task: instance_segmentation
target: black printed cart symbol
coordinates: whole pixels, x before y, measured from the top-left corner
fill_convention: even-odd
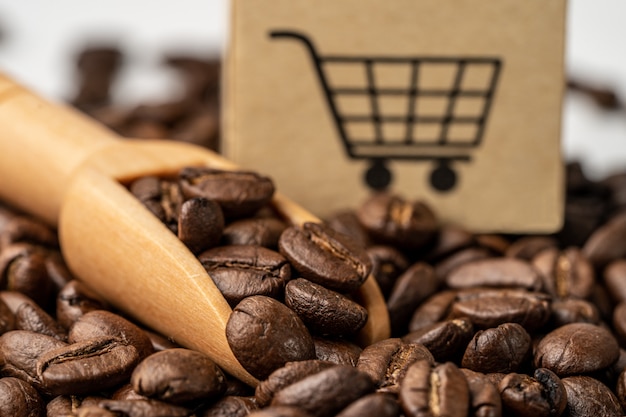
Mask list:
[[[490,57],[475,57],[419,56],[414,57],[376,56],[319,55],[311,40],[306,35],[292,31],[276,30],[270,32],[271,38],[285,38],[299,40],[309,52],[341,140],[349,157],[355,159],[367,159],[371,163],[365,174],[364,180],[372,189],[386,189],[392,180],[392,175],[387,166],[387,160],[411,160],[434,161],[435,165],[430,176],[430,183],[437,191],[450,191],[457,183],[457,175],[450,165],[452,161],[471,161],[470,150],[480,146],[502,64],[501,59]],[[409,76],[405,86],[399,88],[377,85],[376,68],[387,65],[406,69]],[[358,68],[364,81],[361,86],[331,84],[327,72],[340,66]],[[425,85],[423,72],[444,69],[450,73],[450,84],[446,87]],[[338,102],[346,97],[359,98],[367,102],[368,111],[358,114],[344,113]],[[381,103],[385,98],[403,97],[407,100],[402,114],[389,114],[381,109]],[[439,100],[439,111],[427,110],[419,103]],[[461,110],[463,102],[473,101],[474,109],[470,114],[464,114]],[[365,137],[359,136],[363,130],[364,126],[369,128],[369,135]],[[386,134],[389,127],[393,128],[394,135]],[[483,78],[476,84],[476,74]],[[465,82],[471,78],[473,83]]]

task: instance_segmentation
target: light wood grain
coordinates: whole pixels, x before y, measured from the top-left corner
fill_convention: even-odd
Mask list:
[[[204,352],[228,372],[253,386],[258,381],[242,368],[230,349],[225,336],[225,328],[231,309],[197,259],[168,229],[128,192],[122,184],[140,176],[171,174],[185,166],[202,165],[225,169],[238,169],[233,163],[209,150],[180,142],[164,141],[120,140],[115,134],[79,113],[61,105],[54,105],[18,86],[9,78],[0,76],[0,178],[9,179],[0,183],[1,198],[58,226],[63,254],[72,272],[120,310],[184,346]],[[389,337],[389,320],[383,296],[371,275],[356,295],[369,311],[369,319],[359,338],[364,345]],[[278,211],[293,224],[320,220],[278,192],[272,202]]]

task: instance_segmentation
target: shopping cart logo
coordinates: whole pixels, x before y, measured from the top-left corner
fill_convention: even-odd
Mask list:
[[[353,159],[366,159],[371,163],[363,178],[370,188],[378,190],[387,188],[392,180],[392,174],[388,167],[388,160],[432,161],[435,165],[430,176],[430,183],[435,190],[446,191],[453,189],[457,182],[457,175],[451,165],[453,161],[470,162],[472,150],[481,145],[502,65],[501,58],[460,56],[374,56],[320,55],[310,38],[300,32],[279,30],[269,32],[272,39],[291,39],[299,41],[308,51],[341,140],[349,157]],[[330,75],[331,71],[344,68],[356,69],[364,82],[360,85],[335,83]],[[383,86],[377,76],[380,69],[390,67],[404,71],[407,75],[400,85]],[[428,75],[438,71],[445,71],[451,81],[445,85],[428,85]],[[351,101],[361,102],[359,111],[347,110],[342,104]]]

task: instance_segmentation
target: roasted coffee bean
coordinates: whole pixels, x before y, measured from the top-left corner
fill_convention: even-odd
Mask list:
[[[276,392],[298,381],[323,370],[335,366],[335,364],[326,361],[314,360],[303,360],[305,361],[290,362],[272,372],[267,378],[259,383],[255,390],[255,396],[257,404],[261,407],[269,405]]]
[[[0,335],[1,335],[11,330],[15,330],[15,315],[0,297]]]
[[[546,294],[519,290],[504,290],[486,289],[480,290],[476,289],[457,293],[457,299],[452,305],[449,318],[469,317],[475,327],[481,329],[492,328],[508,322],[521,324],[529,333],[545,325],[550,316],[550,299]]]
[[[484,374],[472,371],[468,369],[462,368],[460,370],[463,374],[467,382],[470,396],[470,401],[469,416],[478,417],[500,417],[502,414],[502,404],[500,395],[497,388]]]
[[[57,292],[74,279],[59,251],[55,250],[51,250],[47,252],[46,261],[46,267],[49,278],[55,286],[54,291]]]
[[[371,242],[366,229],[361,224],[355,211],[353,210],[344,210],[334,213],[326,222],[326,224],[337,232],[347,235],[351,237],[365,246],[371,246]]]
[[[132,182],[129,186],[130,192],[138,198],[151,213],[152,213],[173,232],[177,234],[178,222],[178,217],[184,200],[180,186],[177,182],[169,180],[164,180],[154,177],[142,177]]]
[[[393,395],[378,393],[372,393],[364,396],[352,403],[335,416],[338,417],[361,417],[365,416],[390,417],[400,417],[401,409]]]
[[[260,410],[254,411],[247,416],[250,417],[312,417],[312,415],[301,409],[297,407],[289,406],[271,406]]]
[[[56,395],[83,394],[111,388],[127,380],[140,359],[137,349],[121,340],[110,336],[101,336],[57,348],[43,353],[37,360],[37,375],[46,391]]]
[[[399,196],[387,193],[376,193],[367,199],[357,210],[357,215],[360,222],[366,229],[373,240],[379,243],[389,244],[406,249],[419,249],[423,247],[434,239],[438,230],[438,221],[435,215],[428,206],[421,202],[410,202]]]
[[[414,362],[420,360],[425,360],[430,364],[434,364],[434,359],[432,355],[423,345],[411,343],[406,343],[397,338],[391,338],[380,341],[365,348],[360,355],[357,369],[367,374],[374,382],[379,392],[384,392],[397,393],[409,367]]]
[[[335,414],[357,399],[374,391],[375,387],[370,377],[365,373],[351,366],[337,365],[309,376],[284,388],[276,393],[272,400],[271,405],[294,406],[304,410],[315,417],[321,417]]]
[[[371,273],[375,278],[385,298],[388,297],[398,277],[410,266],[409,262],[403,254],[398,250],[391,246],[385,245],[368,246],[366,250],[372,264],[372,269]]]
[[[626,346],[626,302],[622,302],[618,305],[617,305],[613,311],[612,321],[613,323],[613,328],[615,332],[615,335],[622,344]]]
[[[99,296],[81,282],[76,280],[72,280],[65,285],[60,291],[57,297],[56,306],[56,316],[59,323],[64,327],[69,329],[78,319],[86,313],[95,310],[102,310],[106,308],[105,302],[101,300]]]
[[[97,414],[94,408],[98,408],[98,413],[106,412],[106,411],[97,407],[98,403],[107,398],[94,395],[87,396],[63,395],[54,397],[47,405],[46,412],[46,417],[69,417],[80,416],[79,409],[82,409],[80,413],[84,414],[87,408],[91,409],[93,414],[86,414],[91,415],[99,416],[103,414]],[[108,417],[105,413],[104,415]]]
[[[590,297],[595,280],[595,275],[592,266],[579,249],[575,248],[569,248],[561,252],[556,248],[549,248],[538,254],[533,260],[533,265],[540,274],[545,291],[555,297],[562,298],[571,297],[585,299]]]
[[[555,373],[543,368],[539,368],[535,370],[534,377],[523,374],[512,373],[505,376],[500,383],[499,388],[504,410],[508,415],[519,417],[556,417],[562,415],[567,405],[567,397],[564,385]]]
[[[198,416],[203,417],[244,417],[249,415],[249,413],[258,409],[254,398],[249,397],[231,396],[225,396],[213,404]]]
[[[387,301],[387,306],[389,313],[392,330],[392,335],[400,335],[405,334],[412,316],[418,306],[436,291],[439,285],[433,269],[431,266],[423,262],[417,262],[408,268],[397,280],[394,285]]]
[[[47,352],[62,347],[67,346],[67,344],[53,337],[29,331],[19,330],[14,330],[6,333],[0,336],[0,374],[6,376],[12,376],[24,380],[38,389],[41,389],[41,380],[37,372],[37,359]]]
[[[147,397],[182,405],[200,400],[213,400],[222,395],[226,388],[225,376],[220,368],[206,355],[192,350],[177,348],[155,353],[143,360],[132,372],[131,383],[136,392]]]
[[[418,360],[409,367],[400,388],[399,395],[400,404],[406,416],[416,417],[420,416],[435,415],[455,417],[463,417],[468,415],[470,397],[468,385],[462,372],[451,361],[434,367],[427,360]]]
[[[147,400],[104,400],[99,403],[99,407],[109,411],[113,412],[113,415],[121,415],[131,417],[189,417],[193,415],[193,411],[183,407],[166,403],[157,400],[149,399]]]
[[[568,298],[563,300],[556,300],[552,302],[551,307],[552,310],[551,321],[554,327],[558,327],[572,323],[588,323],[598,325],[600,324],[600,313],[594,304],[585,300]]]
[[[491,255],[500,256],[505,255],[507,250],[511,243],[508,239],[501,235],[495,234],[479,234],[474,236],[474,238],[477,243],[479,247],[487,249]]]
[[[506,323],[497,327],[476,332],[466,349],[461,362],[462,366],[477,372],[486,373],[509,373],[517,370],[527,356],[531,345],[531,338],[521,325],[514,323]]]
[[[626,257],[626,211],[614,217],[609,221],[594,231],[584,245],[582,250],[592,264],[597,267],[603,266],[615,260]]]
[[[511,288],[519,288],[534,291],[539,291],[542,287],[541,279],[538,273],[529,262],[514,258],[492,258],[490,259],[478,260],[464,264],[459,266],[449,273],[446,279],[446,283],[449,287],[458,289],[476,287]]]
[[[123,385],[119,388],[111,395],[111,399],[118,400],[129,400],[148,399],[148,397],[141,395],[134,390],[131,382]]]
[[[615,390],[620,404],[626,411],[626,371],[622,370],[619,374],[616,385],[616,389]]]
[[[474,236],[466,230],[457,226],[448,224],[442,224],[440,227],[433,245],[425,256],[426,260],[430,262],[435,262],[473,244],[474,242]]]
[[[9,219],[0,227],[0,250],[9,246],[15,243],[23,243],[51,248],[58,248],[58,238],[52,229],[40,221],[30,217],[15,215]]]
[[[46,263],[47,255],[47,251],[39,247],[27,244],[17,243],[6,247],[0,253],[0,288],[8,290],[21,292],[42,306],[46,306],[54,292],[54,286],[49,278]]]
[[[278,242],[281,234],[287,227],[287,223],[275,218],[254,218],[250,219],[244,219],[232,222],[226,226],[223,232],[221,242],[225,245],[249,245],[262,246],[274,250],[278,250]]]
[[[179,181],[183,192],[186,198],[201,197],[216,201],[222,208],[224,215],[227,219],[239,218],[251,215],[269,202],[274,192],[273,182],[268,178],[253,172],[241,171],[226,171],[201,167],[188,167],[179,172]]]
[[[198,197],[189,199],[182,204],[178,220],[178,237],[189,249],[193,254],[198,254],[205,250],[215,246],[219,243],[224,229],[224,217],[221,208],[216,202],[203,198]]]
[[[601,327],[585,323],[576,323],[563,326],[554,330],[543,337],[537,346],[534,356],[534,366],[548,369],[560,376],[564,376],[589,373],[605,369],[617,360],[619,356],[619,346],[614,336],[607,330]]]
[[[204,108],[194,112],[186,117],[180,120],[178,124],[169,131],[168,138],[179,141],[193,144],[215,150],[219,149],[219,115],[216,109],[210,107]]]
[[[86,406],[81,406],[76,412],[76,417],[117,417],[117,414],[99,407],[100,406],[94,405],[88,405]]]
[[[287,283],[285,290],[285,304],[297,314],[312,332],[323,335],[336,336],[353,334],[359,331],[365,324],[369,315],[366,309],[343,295],[302,278],[298,278]]]
[[[569,417],[586,417],[591,416],[618,417],[623,415],[623,410],[617,398],[609,388],[601,382],[593,378],[586,376],[572,376],[561,379],[565,388],[567,396],[567,405],[566,412]]]
[[[315,350],[317,359],[320,360],[334,363],[340,365],[349,365],[356,366],[362,350],[359,346],[344,339],[331,339],[318,337],[314,337]]]
[[[509,245],[504,256],[517,258],[530,261],[539,253],[548,248],[554,248],[558,246],[558,241],[552,237],[544,236],[524,236]]]
[[[604,283],[612,299],[617,303],[626,301],[626,260],[617,260],[612,262],[604,269],[603,278]]]
[[[51,336],[63,341],[67,340],[67,335],[64,328],[59,324],[48,314],[40,307],[32,301],[20,305],[15,314],[15,328],[21,330],[27,330]]]
[[[226,336],[230,347],[235,356],[245,369],[258,379],[263,379],[288,362],[315,358],[315,349],[312,337],[305,326],[295,313],[283,304],[271,298],[263,296],[251,296],[243,300],[234,308],[226,326]],[[249,347],[255,345],[255,350]]]
[[[443,284],[451,272],[458,267],[464,264],[479,260],[487,259],[491,257],[491,254],[488,249],[477,247],[468,247],[470,248],[463,249],[438,262],[435,266],[435,273],[439,282]]]
[[[86,313],[75,322],[68,335],[68,342],[73,343],[89,340],[96,337],[103,336],[112,336],[123,341],[127,344],[132,345],[137,350],[140,360],[153,353],[152,343],[149,338],[141,328],[122,317],[116,314],[102,310],[94,310]]]
[[[459,352],[467,346],[473,335],[473,327],[471,321],[466,318],[458,318],[460,319],[447,320],[423,327],[402,337],[402,340],[407,343],[423,344],[431,353],[436,361],[443,362],[455,359]]]
[[[291,277],[291,268],[289,262],[279,253],[260,246],[235,245],[212,248],[200,254],[198,258],[209,275],[230,305],[234,306],[247,297],[254,295],[262,295],[278,299],[283,297],[285,285]]]
[[[38,417],[43,415],[45,411],[45,402],[34,387],[27,383],[17,378],[9,377],[4,377],[0,379],[0,416],[13,417]]]
[[[182,347],[173,341],[174,340],[169,339],[162,335],[149,330],[143,329],[144,333],[148,336],[150,340],[154,350],[156,352],[168,349],[178,348]]]
[[[279,241],[279,250],[287,258],[302,277],[333,290],[342,292],[346,292],[354,290],[364,283],[371,271],[371,263],[364,247],[348,236],[341,234],[326,226],[320,224],[307,222],[300,227],[293,226],[286,229],[282,234]]]
[[[414,312],[409,325],[409,331],[412,332],[434,324],[443,319],[447,316],[451,306],[456,299],[457,293],[456,291],[444,290],[434,294],[425,300]]]

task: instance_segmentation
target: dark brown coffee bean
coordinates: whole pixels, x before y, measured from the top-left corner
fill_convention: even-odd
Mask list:
[[[137,197],[144,205],[147,209],[169,228],[172,232],[177,233],[178,223],[178,218],[184,199],[179,184],[175,181],[159,179],[155,177],[143,177],[132,182],[129,187],[131,193]]]
[[[34,387],[27,383],[19,379],[11,377],[4,377],[0,379],[0,416],[13,417],[39,417],[44,415],[45,411],[45,402]]]
[[[32,301],[30,302],[21,304],[18,308],[15,314],[15,323],[16,329],[23,330],[27,330],[51,336],[63,341],[67,340],[67,335],[64,328],[59,324],[48,314],[40,307]]]
[[[79,417],[117,417],[117,414],[99,407],[100,406],[94,405],[87,405],[79,407],[76,411],[76,416]]]
[[[304,410],[313,416],[318,417],[333,415],[354,401],[363,396],[374,391],[374,384],[368,375],[351,366],[337,365],[309,376],[284,388],[275,394],[271,402],[273,406],[279,405],[294,406]]]
[[[285,290],[285,304],[297,314],[312,332],[322,335],[336,336],[353,334],[359,331],[365,324],[369,315],[366,309],[343,295],[302,278],[298,278],[287,283]]]
[[[207,109],[203,108],[199,111],[194,112],[178,122],[176,126],[170,131],[169,138],[173,140],[189,143],[208,148],[217,151],[220,144],[219,139],[219,115],[218,110],[207,106]]]
[[[585,300],[568,298],[563,300],[554,300],[551,305],[552,312],[551,321],[555,328],[572,323],[587,323],[599,325],[600,323],[600,314],[594,304]]]
[[[498,234],[479,234],[474,236],[474,238],[479,247],[487,249],[493,256],[501,256],[505,255],[508,248],[511,244],[511,242],[503,236]]]
[[[0,335],[1,335],[11,330],[15,330],[15,315],[2,299],[0,297]]]
[[[178,217],[178,237],[189,249],[193,254],[198,254],[205,250],[215,246],[219,243],[224,229],[224,217],[221,208],[216,202],[203,198],[198,197],[189,199],[182,204],[180,213]]]
[[[508,322],[517,323],[523,326],[530,333],[546,324],[550,316],[550,308],[549,297],[543,293],[529,292],[521,290],[507,290],[483,289],[472,291],[465,291],[457,293],[457,299],[452,305],[449,318],[469,317],[475,327],[479,329],[493,328]]]
[[[596,379],[586,376],[571,376],[561,380],[565,388],[567,395],[567,406],[566,411],[570,417],[586,417],[591,416],[618,417],[623,415],[623,411],[616,396],[611,391],[608,387]]]
[[[148,400],[104,400],[99,403],[99,407],[112,412],[116,415],[121,415],[131,417],[191,417],[193,414],[192,410],[187,409],[183,407],[162,402],[157,400],[150,399]]]
[[[215,399],[222,395],[226,388],[225,376],[220,368],[208,357],[204,354],[193,350],[178,348],[155,353],[143,360],[132,372],[131,383],[134,389],[138,394],[167,402],[181,405],[202,399],[211,400]]]
[[[244,219],[233,222],[227,225],[224,230],[222,236],[222,244],[227,245],[249,245],[262,246],[273,250],[277,249],[280,236],[284,230],[288,227],[286,223],[276,218],[254,218],[252,219]]]
[[[371,272],[371,263],[364,247],[350,237],[341,234],[326,226],[315,223],[304,223],[301,228],[294,226],[286,229],[282,234],[279,241],[279,250],[287,258],[302,277],[333,290],[343,292],[353,291],[363,284]]]
[[[411,365],[408,369],[399,391],[399,400],[405,415],[412,417],[434,415],[457,417],[467,416],[470,401],[468,384],[463,374],[453,363],[449,362],[433,367],[428,361],[420,360]]]
[[[556,248],[558,244],[557,240],[551,237],[545,236],[524,236],[512,243],[507,249],[504,256],[517,258],[530,261],[539,253],[548,248]]]
[[[425,259],[429,262],[435,262],[473,244],[474,242],[474,236],[466,230],[457,226],[448,224],[442,224],[439,230],[433,245],[425,256]]]
[[[225,396],[213,404],[198,416],[203,417],[244,417],[249,415],[249,413],[258,409],[258,407],[253,397]]]
[[[312,417],[312,415],[301,409],[297,407],[289,406],[271,406],[260,410],[254,411],[247,416],[250,417]]]
[[[287,362],[311,359],[315,358],[315,349],[312,337],[305,326],[295,313],[283,304],[271,298],[263,296],[252,296],[243,300],[234,308],[226,326],[226,336],[230,347],[235,356],[245,369],[258,379],[264,379]],[[249,348],[254,345],[254,349]]]
[[[613,327],[616,336],[619,342],[626,345],[626,302],[621,302],[613,311],[612,319]]]
[[[58,239],[56,233],[47,225],[31,217],[16,215],[9,218],[0,230],[0,250],[8,246],[17,243],[23,243],[51,248],[58,248]]]
[[[585,323],[575,323],[563,326],[547,334],[538,344],[534,355],[534,363],[536,367],[546,368],[561,376],[589,373],[607,368],[619,358],[619,347],[617,341],[610,332],[601,327]]]
[[[519,288],[537,291],[542,288],[542,283],[539,275],[529,262],[514,258],[492,258],[490,259],[478,260],[461,265],[450,272],[446,279],[446,283],[449,287],[458,289],[474,287],[513,288]]]
[[[370,246],[371,242],[366,229],[361,224],[355,211],[353,210],[343,210],[335,213],[329,218],[327,219],[326,224],[331,228],[340,233],[350,236],[364,246]]]
[[[380,341],[365,348],[360,355],[357,369],[369,375],[380,392],[386,392],[397,393],[408,369],[411,364],[419,360],[426,360],[429,364],[434,364],[434,359],[432,355],[423,345],[411,343],[406,343],[397,338],[392,338]]]
[[[56,316],[59,323],[63,326],[68,329],[81,317],[88,312],[96,310],[102,310],[106,308],[105,302],[101,300],[99,296],[80,281],[72,280],[62,288],[57,297],[56,306]]]
[[[439,283],[431,266],[423,262],[417,262],[408,268],[396,281],[388,298],[387,303],[392,329],[392,335],[398,335],[405,334],[408,328],[409,322],[417,307],[437,290]]]
[[[403,254],[398,250],[391,246],[383,245],[369,246],[366,251],[372,263],[372,274],[375,278],[385,298],[388,297],[397,279],[410,266],[409,262]]]
[[[438,222],[435,215],[428,206],[421,202],[408,202],[399,196],[386,193],[376,193],[366,200],[359,208],[357,212],[358,219],[375,241],[407,249],[419,249],[432,241],[436,236],[438,229]]]
[[[140,359],[138,352],[134,346],[127,344],[120,339],[109,336],[101,336],[68,345],[45,352],[37,359],[37,375],[40,379],[45,390],[56,395],[83,394],[111,388],[127,380]]]
[[[443,284],[451,272],[458,267],[464,264],[479,260],[491,258],[491,253],[487,249],[479,247],[471,247],[459,251],[442,260],[435,265],[435,273],[439,282]]]
[[[133,388],[132,383],[128,383],[123,385],[119,388],[111,395],[111,399],[118,400],[131,400],[148,399],[146,396],[138,394]]]
[[[68,283],[74,279],[60,252],[56,250],[51,250],[47,253],[46,262],[46,267],[49,278],[54,285],[55,291],[59,291]]]
[[[466,318],[460,318],[458,319],[448,320],[436,323],[405,335],[402,340],[407,343],[423,344],[431,353],[436,361],[443,362],[454,359],[466,348],[474,333],[472,324],[470,320]]]
[[[616,260],[607,265],[603,273],[603,280],[612,299],[617,303],[626,301],[626,260]]]
[[[143,329],[144,333],[148,336],[152,344],[153,348],[155,352],[162,351],[167,349],[180,348],[181,346],[176,343],[172,340],[158,333],[149,330]]]
[[[144,331],[136,325],[116,314],[102,310],[94,310],[86,313],[75,322],[68,335],[68,342],[73,343],[89,340],[95,337],[104,336],[111,336],[121,340],[135,347],[141,360],[154,352],[151,341]]]
[[[323,370],[335,366],[333,363],[319,360],[303,360],[305,361],[290,362],[272,372],[268,377],[257,385],[255,392],[255,396],[258,406],[263,407],[269,405],[276,392],[298,381]]]
[[[393,395],[378,393],[373,393],[362,397],[349,405],[339,413],[335,417],[361,417],[366,416],[389,417],[400,417],[401,409]]]
[[[164,125],[168,125],[183,117],[190,109],[194,102],[185,98],[181,99],[157,103],[141,104],[134,108],[132,112],[132,117],[144,121],[151,121],[161,123]]]
[[[161,198],[162,191],[161,186],[161,179],[155,176],[144,176],[137,179],[130,184],[129,187],[130,192],[138,199],[142,202],[153,200],[157,200]]]
[[[470,396],[470,403],[469,416],[478,417],[497,417],[502,416],[502,404],[499,392],[497,388],[484,374],[472,371],[468,369],[462,368],[460,370],[463,374],[467,382]]]
[[[46,263],[47,255],[47,251],[39,247],[27,244],[17,243],[6,247],[0,253],[0,288],[12,291],[20,292],[32,299],[41,306],[47,306],[54,291],[54,286],[52,282],[49,278]]]
[[[579,249],[571,247],[561,252],[556,248],[550,248],[543,251],[533,258],[533,265],[540,274],[543,281],[544,290],[555,297],[564,298],[571,297],[584,299],[590,297],[595,280],[595,275],[592,266]]]
[[[232,245],[230,246],[221,246],[210,249],[200,254],[198,258],[209,275],[230,305],[234,306],[247,297],[254,295],[262,295],[274,298],[282,298],[286,282],[291,278],[291,267],[287,260],[279,253],[260,246]]]
[[[251,215],[262,207],[269,203],[274,193],[274,186],[272,180],[253,172],[241,171],[225,171],[201,167],[189,167],[179,171],[180,184],[186,198],[201,197],[216,201],[221,207],[226,218],[239,218]]]
[[[516,371],[526,357],[529,351],[531,343],[530,337],[523,327],[515,323],[505,323],[495,328],[487,329],[483,331],[478,331],[471,340],[466,349],[461,362],[462,366],[477,372],[486,373],[492,373],[496,372],[505,373]]]
[[[41,388],[41,381],[37,373],[37,361],[39,357],[47,352],[57,348],[67,346],[67,344],[53,337],[33,332],[21,330],[14,330],[6,333],[0,336],[0,374],[6,376],[11,376],[16,377],[25,381],[39,389]]]
[[[603,266],[615,260],[626,257],[626,212],[625,212],[614,217],[605,224],[594,231],[584,245],[583,252],[594,266],[599,267]]]
[[[362,350],[358,345],[342,339],[332,339],[317,337],[315,337],[314,340],[316,356],[318,360],[330,362],[340,365],[349,365],[356,366]]]
[[[548,370],[543,368],[538,368],[535,372],[534,378],[528,375],[512,373],[505,376],[500,383],[499,388],[504,410],[509,415],[523,417],[556,417],[562,415],[567,405],[567,397],[565,389],[561,381],[555,374]]]
[[[412,332],[434,324],[443,319],[447,316],[452,304],[456,299],[457,294],[456,291],[444,290],[434,294],[425,300],[414,312],[409,325],[409,331]]]
[[[622,370],[619,374],[616,385],[615,391],[620,404],[622,408],[626,409],[626,371]]]

